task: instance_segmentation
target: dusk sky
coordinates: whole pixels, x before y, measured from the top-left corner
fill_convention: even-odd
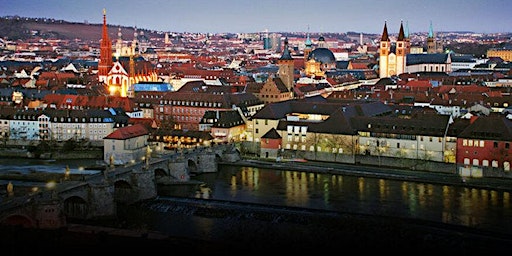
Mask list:
[[[234,33],[267,31],[272,32],[303,32],[307,31],[314,32],[359,32],[381,34],[385,20],[390,33],[397,33],[401,20],[408,23],[410,33],[427,32],[431,21],[435,32],[448,31],[470,31],[483,33],[512,32],[512,0],[460,0],[428,1],[394,0],[381,1],[363,0],[330,1],[324,0],[181,0],[102,0],[46,0],[42,1],[24,0],[0,0],[0,16],[8,16],[17,15],[22,17],[59,19],[76,22],[102,23],[103,9],[107,11],[107,24],[127,26],[160,31],[179,32],[230,32]]]

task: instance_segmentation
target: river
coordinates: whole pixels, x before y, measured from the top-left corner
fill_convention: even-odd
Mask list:
[[[184,185],[158,185],[159,197],[131,208],[121,213],[122,225],[126,227],[156,231],[170,236],[219,241],[246,239],[254,242],[254,235],[260,233],[259,237],[273,237],[269,233],[282,232],[278,237],[289,236],[291,229],[296,233],[316,234],[317,240],[330,241],[336,236],[331,227],[306,226],[295,223],[277,224],[275,219],[269,222],[255,221],[245,215],[239,215],[235,218],[223,218],[200,215],[189,211],[174,203],[173,198],[178,197],[184,200],[202,200],[206,203],[215,200],[303,208],[332,212],[403,218],[452,225],[499,234],[505,237],[512,237],[512,200],[508,191],[486,189],[379,178],[366,177],[242,166],[220,165],[218,172],[200,174],[191,177],[198,184]],[[64,161],[54,162],[28,161],[23,163],[9,164],[12,159],[4,159],[0,166],[2,172],[15,170],[21,172],[32,169],[62,172],[68,166],[74,172],[84,172],[83,166],[91,161]],[[268,239],[269,243],[277,239]]]

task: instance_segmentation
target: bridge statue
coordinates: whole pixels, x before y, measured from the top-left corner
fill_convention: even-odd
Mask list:
[[[7,192],[8,196],[13,196],[14,194],[13,189],[13,185],[10,181],[7,185]]]
[[[152,151],[149,145],[147,145],[146,150],[145,160],[146,162],[146,167],[150,166],[149,165],[149,163],[151,155],[151,151]]]
[[[65,170],[65,174],[64,178],[65,180],[69,180],[70,176],[70,169],[68,165],[67,165]]]

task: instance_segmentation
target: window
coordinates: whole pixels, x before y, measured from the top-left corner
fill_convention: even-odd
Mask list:
[[[464,163],[465,165],[469,165],[470,163],[470,159],[468,158],[464,158]]]
[[[483,160],[482,162],[482,166],[486,166],[485,167],[489,166],[489,161],[487,160]]]
[[[498,142],[493,142],[493,146],[494,148],[498,148]]]
[[[473,159],[473,165],[478,166],[479,164],[479,160],[477,159]]]

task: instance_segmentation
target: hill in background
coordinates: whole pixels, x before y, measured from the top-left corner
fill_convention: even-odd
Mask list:
[[[24,40],[34,38],[43,38],[47,39],[52,38],[72,40],[79,39],[85,42],[99,42],[102,36],[102,24],[93,24],[69,22],[60,20],[51,19],[11,17],[2,17],[0,20],[0,38],[6,38],[9,40]],[[120,27],[123,40],[132,40],[135,28],[131,27],[115,26],[107,24],[108,26],[109,36],[112,41],[118,38],[118,31]],[[144,29],[137,28],[138,32],[143,31],[149,38],[159,37],[163,37],[163,34]]]

